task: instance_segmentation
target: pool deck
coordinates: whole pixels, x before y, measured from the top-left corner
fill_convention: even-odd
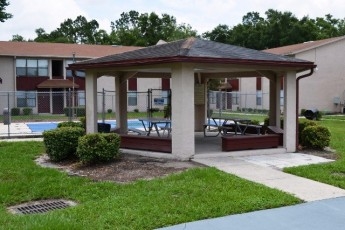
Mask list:
[[[26,123],[12,123],[9,125],[5,125],[2,123],[0,123],[0,138],[9,138],[7,137],[13,138],[26,137],[39,136],[43,134],[40,132],[32,132],[32,130],[28,127]]]

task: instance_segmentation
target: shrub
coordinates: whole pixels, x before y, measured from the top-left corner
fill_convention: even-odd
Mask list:
[[[82,126],[86,131],[86,117],[84,116],[82,117],[80,117],[79,120],[82,125]]]
[[[107,113],[112,113],[112,109],[107,109]]]
[[[316,149],[323,149],[327,146],[329,146],[331,134],[328,128],[322,126],[314,125],[310,125],[306,127],[305,127],[301,133],[301,142],[302,146],[309,148]]]
[[[265,126],[269,126],[269,117],[266,117],[264,120],[264,124]],[[280,128],[282,128],[283,130],[284,126],[284,120],[281,116],[280,121]]]
[[[79,137],[83,136],[85,132],[84,129],[77,127],[61,127],[61,128],[45,131],[43,133],[43,140],[46,150],[46,152],[52,161],[58,161],[75,156],[76,150],[78,145],[78,141]]]
[[[101,162],[107,162],[119,157],[120,137],[118,134],[112,133],[96,133],[92,134],[88,134],[84,136],[79,138],[77,151],[77,155],[82,162],[90,164]]]
[[[299,136],[298,134],[299,143],[302,144],[302,133],[305,128],[309,126],[316,126],[317,124],[316,122],[308,120],[300,122],[299,123],[298,132]]]
[[[77,117],[80,117],[85,116],[86,112],[85,108],[83,107],[75,107],[74,109],[71,107],[68,107],[64,108],[64,114],[67,116],[73,115],[73,111],[75,113]]]
[[[77,127],[84,128],[83,124],[79,122],[75,122],[69,121],[71,122],[67,121],[69,122],[62,122],[58,123],[57,128],[66,127]]]
[[[319,121],[322,119],[322,114],[324,114],[320,111],[319,110],[316,114],[316,120]]]
[[[150,110],[153,114],[155,112],[159,112],[161,110],[158,108],[151,108],[152,109]]]
[[[300,115],[303,116],[304,116],[304,114],[306,110],[307,109],[301,109]]]
[[[33,108],[23,108],[23,115],[31,115],[33,110],[31,109]]]
[[[20,115],[20,108],[11,108],[11,114],[12,116],[16,116]]]
[[[134,112],[137,113],[140,111],[138,109],[134,109]]]
[[[251,120],[250,124],[255,125],[260,125],[260,121],[258,120]]]

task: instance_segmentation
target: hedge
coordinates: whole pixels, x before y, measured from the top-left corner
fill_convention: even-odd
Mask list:
[[[62,127],[57,129],[49,130],[43,132],[43,140],[46,150],[46,152],[52,161],[59,161],[76,156],[76,150],[78,145],[78,141],[79,137],[82,137],[85,133],[85,129],[78,127]]]
[[[106,162],[118,158],[120,154],[119,150],[120,144],[120,135],[113,133],[96,133],[92,134],[88,134],[84,136],[79,138],[77,150],[77,155],[81,161],[81,162],[85,163],[90,164],[101,162]]]

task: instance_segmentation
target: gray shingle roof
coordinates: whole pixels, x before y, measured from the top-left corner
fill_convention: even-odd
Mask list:
[[[222,43],[199,39],[200,38],[190,38],[158,45],[156,45],[140,49],[122,53],[84,61],[71,65],[72,69],[113,66],[121,66],[164,63],[175,62],[192,62],[215,63],[223,64],[230,63],[240,63],[244,64],[249,63],[256,64],[257,62],[264,63],[275,63],[295,65],[313,65],[313,63],[308,61],[293,58],[269,53]]]

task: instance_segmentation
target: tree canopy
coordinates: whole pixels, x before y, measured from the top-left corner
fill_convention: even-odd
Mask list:
[[[197,35],[197,31],[193,30],[191,26],[187,24],[177,24],[176,18],[167,14],[162,14],[160,18],[160,16],[153,12],[149,14],[147,13],[140,14],[136,11],[131,11],[121,14],[119,19],[111,23],[111,30],[112,28],[111,36],[116,44],[126,45],[145,46],[155,45],[159,40],[172,41],[180,39]]]
[[[65,20],[64,22],[60,24],[60,27],[48,34],[43,28],[39,28],[35,30],[37,36],[33,41],[40,42],[50,42],[67,43],[90,44],[110,44],[109,37],[105,30],[99,30],[99,23],[95,20],[88,21],[84,16],[78,16],[75,20],[69,19]]]
[[[42,27],[35,30],[37,36],[33,41],[40,42],[54,42],[67,43],[121,45],[132,46],[148,46],[157,44],[160,39],[168,42],[193,36],[229,44],[260,50],[327,38],[345,35],[345,19],[336,19],[330,14],[314,19],[305,16],[299,20],[293,13],[287,11],[283,12],[271,9],[265,11],[265,16],[261,16],[258,12],[249,12],[242,17],[242,22],[232,27],[225,24],[220,24],[213,29],[200,35],[188,24],[182,23],[178,25],[175,17],[167,14],[158,15],[154,12],[148,13],[140,13],[136,11],[123,12],[117,20],[111,22],[110,27],[112,31],[108,34],[104,29],[99,29],[99,23],[95,20],[88,21],[85,17],[80,15],[75,20],[67,19],[59,25],[61,26],[48,34]],[[17,34],[13,36],[13,41],[24,41],[23,37]],[[3,11],[8,4],[5,0],[0,0],[1,3],[0,8]]]
[[[13,17],[13,15],[9,13],[8,13],[5,11],[7,6],[9,5],[9,1],[8,3],[7,0],[0,0],[0,22],[6,22],[4,21]]]
[[[344,19],[334,19],[332,15],[328,14],[323,18],[310,19],[308,16],[304,16],[302,19],[298,19],[293,13],[287,11],[285,12],[270,9],[265,12],[266,18],[262,18],[258,12],[248,12],[242,19],[242,23],[230,28],[226,25],[220,24],[211,31],[203,33],[204,38],[225,43],[261,50],[263,49],[283,46],[314,40],[318,40],[332,37],[345,35],[345,23]]]

